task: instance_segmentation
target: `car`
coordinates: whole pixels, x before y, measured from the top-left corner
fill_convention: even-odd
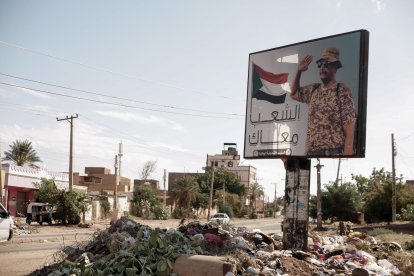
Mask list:
[[[0,241],[6,241],[11,239],[13,235],[13,233],[14,223],[12,218],[6,208],[0,203]]]
[[[229,223],[230,219],[230,217],[225,213],[217,213],[213,215],[210,220],[210,223],[227,224]]]

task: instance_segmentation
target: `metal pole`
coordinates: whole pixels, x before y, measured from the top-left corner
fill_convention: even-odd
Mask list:
[[[392,148],[392,222],[395,222],[396,220],[396,188],[395,169],[395,160],[396,152],[394,139],[394,135],[392,132],[391,136]]]

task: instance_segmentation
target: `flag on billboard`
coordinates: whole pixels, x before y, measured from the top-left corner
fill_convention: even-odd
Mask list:
[[[253,64],[253,70],[252,83],[253,87],[252,92],[252,98],[256,98],[258,100],[262,100],[270,102],[276,104],[284,103],[286,95],[286,91],[282,90],[280,91],[275,93],[272,88],[272,85],[278,85],[286,83],[288,80],[288,73],[275,74],[270,72],[268,72],[263,69],[255,64]]]

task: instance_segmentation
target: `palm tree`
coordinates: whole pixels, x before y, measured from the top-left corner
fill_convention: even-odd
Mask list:
[[[190,214],[191,212],[192,203],[195,199],[199,191],[199,187],[198,184],[194,178],[186,176],[178,180],[174,187],[172,187],[172,197],[179,207],[183,208],[183,209],[187,210],[187,214]]]
[[[264,196],[264,187],[258,183],[256,181],[255,184],[254,182],[250,188],[250,203],[252,206],[254,202],[254,210],[256,210],[256,201],[262,196]]]
[[[36,152],[33,148],[31,143],[30,141],[26,139],[22,141],[18,139],[13,142],[14,143],[8,147],[10,147],[9,151],[5,151],[4,153],[5,155],[4,160],[8,160],[12,161],[18,166],[23,166],[27,165],[30,167],[34,168],[38,168],[39,167],[33,163],[40,162],[42,162],[41,161]]]

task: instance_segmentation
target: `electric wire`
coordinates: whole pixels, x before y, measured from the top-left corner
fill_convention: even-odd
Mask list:
[[[16,48],[21,50],[48,57],[48,58],[55,59],[60,61],[77,65],[100,72],[104,72],[110,74],[121,76],[130,79],[134,79],[153,84],[157,84],[159,85],[184,91],[189,91],[209,97],[213,96],[230,100],[241,100],[221,95],[214,95],[210,93],[207,93],[192,89],[189,89],[167,83],[163,82],[145,79],[144,78],[119,72],[112,70],[91,65],[81,62],[72,60],[54,55],[49,54],[44,52],[35,50],[15,44],[3,41],[0,40],[0,43],[9,47]]]
[[[13,87],[30,90],[46,94],[52,95],[69,98],[86,101],[105,104],[115,106],[137,109],[155,112],[165,113],[172,114],[189,116],[196,117],[209,118],[232,119],[243,119],[241,118],[235,118],[220,116],[213,116],[197,114],[186,113],[170,111],[161,110],[141,107],[130,105],[118,103],[114,103],[106,101],[100,100],[91,99],[77,96],[68,95],[60,93],[54,92],[22,86],[8,83],[0,82],[0,84],[8,86]]]
[[[106,97],[113,99],[123,100],[143,104],[173,109],[184,110],[198,112],[213,114],[225,115],[236,116],[240,116],[244,117],[244,115],[233,113],[216,112],[210,111],[179,107],[168,105],[157,104],[149,102],[141,101],[133,99],[114,96],[102,93],[95,92],[83,90],[82,89],[72,88],[65,86],[53,84],[41,81],[34,80],[26,78],[11,75],[2,73],[0,71],[0,75],[6,76],[12,78],[31,82],[45,85],[64,89],[78,92],[88,94]]]

